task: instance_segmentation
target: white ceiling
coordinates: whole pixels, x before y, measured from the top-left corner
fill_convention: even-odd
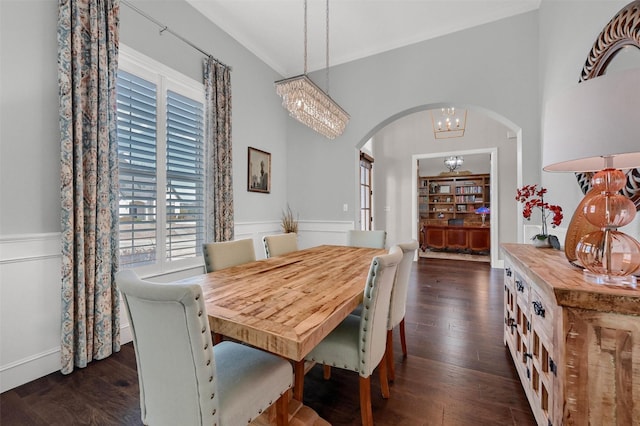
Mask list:
[[[331,0],[330,5],[329,66],[336,65],[500,19],[538,9],[541,0]],[[302,74],[304,67],[304,0],[185,0],[270,66],[285,77]],[[308,72],[325,68],[326,60],[326,2],[322,0],[308,0]]]

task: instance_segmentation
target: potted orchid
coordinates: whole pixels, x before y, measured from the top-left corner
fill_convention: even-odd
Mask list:
[[[552,244],[555,248],[559,248],[559,243],[557,237],[548,234],[547,220],[551,215],[551,226],[554,228],[560,225],[563,219],[562,208],[557,205],[552,205],[544,201],[544,195],[548,190],[534,183],[533,185],[526,185],[517,190],[516,200],[524,204],[523,215],[525,219],[530,220],[533,210],[537,208],[541,211],[542,226],[541,233],[537,234],[532,237],[534,244],[539,247],[548,247]]]

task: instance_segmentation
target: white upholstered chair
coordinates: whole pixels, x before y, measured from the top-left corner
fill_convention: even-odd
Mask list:
[[[206,243],[202,245],[203,253],[205,264],[206,272],[212,272],[217,270],[250,262],[256,260],[255,250],[252,238],[238,240],[221,242]]]
[[[338,368],[354,371],[359,374],[359,387],[362,425],[373,425],[371,402],[371,375],[375,368],[379,368],[381,386],[383,397],[388,398],[389,393],[384,356],[386,348],[387,327],[391,293],[397,267],[402,258],[402,252],[400,248],[393,246],[388,254],[374,257],[372,261],[364,289],[363,300],[363,311],[361,316],[350,315],[341,323],[310,352],[306,360],[313,361]]]
[[[395,380],[395,376],[393,346],[393,329],[397,326],[399,326],[402,351],[405,358],[407,354],[405,331],[405,324],[404,319],[406,311],[406,303],[412,263],[419,245],[415,239],[409,242],[397,244],[403,253],[401,262],[398,266],[392,292],[389,316],[387,328],[387,342],[386,358],[388,365],[388,375],[390,380]]]
[[[266,258],[268,258],[285,254],[298,250],[297,239],[297,233],[286,233],[284,234],[267,235],[263,237],[263,241],[264,245]]]
[[[397,244],[403,253],[401,262],[398,266],[392,291],[387,329],[386,352],[385,356],[387,363],[388,376],[391,381],[395,380],[395,375],[393,345],[393,331],[395,327],[399,326],[402,351],[405,358],[407,353],[404,318],[406,311],[406,303],[412,262],[419,245],[416,240],[411,240],[410,242]],[[352,315],[360,316],[363,308],[362,304],[352,311]],[[325,367],[324,377],[330,378],[330,368]]]
[[[384,248],[386,240],[386,231],[382,230],[373,230],[369,231],[359,230],[349,230],[347,234],[347,245],[356,247],[379,248]]]
[[[223,342],[213,348],[204,299],[199,285],[156,284],[141,280],[132,270],[117,272],[116,281],[123,296],[132,331],[138,370],[142,422],[146,425],[160,426],[165,425],[247,425],[275,402],[278,425],[288,425],[288,391],[292,384],[292,367],[288,361],[263,351],[233,342]]]

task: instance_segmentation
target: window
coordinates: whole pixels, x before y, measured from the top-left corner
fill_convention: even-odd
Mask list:
[[[372,230],[373,221],[372,212],[372,176],[373,158],[363,152],[360,152],[360,226],[361,230]]]
[[[188,264],[201,253],[201,246],[204,240],[204,191],[205,181],[204,158],[204,89],[202,85],[139,54],[121,49],[117,79],[118,153],[119,161],[120,267],[138,267],[147,265],[150,270],[166,270],[169,263],[180,262]]]

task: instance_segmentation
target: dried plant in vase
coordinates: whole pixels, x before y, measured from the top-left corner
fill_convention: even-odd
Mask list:
[[[287,208],[282,212],[281,225],[282,229],[284,233],[298,233],[298,216],[294,217],[294,213],[287,203]]]
[[[525,219],[530,220],[534,208],[540,209],[542,217],[542,228],[540,233],[533,236],[534,245],[541,247],[547,247],[552,246],[559,249],[560,247],[557,237],[548,234],[547,225],[547,220],[550,214],[553,214],[551,223],[553,228],[560,225],[563,219],[562,208],[557,205],[552,205],[544,201],[544,195],[548,190],[542,187],[538,188],[537,184],[532,185],[526,185],[517,190],[516,200],[524,204],[524,208],[522,214]]]

